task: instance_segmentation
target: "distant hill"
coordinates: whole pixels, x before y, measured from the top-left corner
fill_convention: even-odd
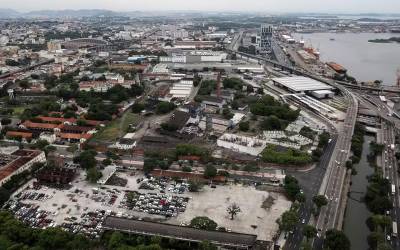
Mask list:
[[[45,10],[26,12],[25,13],[16,11],[11,9],[0,9],[0,18],[22,18],[26,17],[30,18],[35,17],[48,17],[52,18],[61,17],[81,17],[104,16],[118,16],[125,15],[125,13],[121,13],[108,10],[98,9],[93,9],[71,10]]]
[[[88,9],[86,10],[51,10],[33,11],[26,13],[25,12],[25,16],[36,17],[82,17],[101,16],[114,16],[119,15],[118,13],[111,11],[107,10],[95,9]]]
[[[0,8],[0,18],[7,18],[18,17],[21,13],[18,12],[14,10],[10,9],[8,9]]]

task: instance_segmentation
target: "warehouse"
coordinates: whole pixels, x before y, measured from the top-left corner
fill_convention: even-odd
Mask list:
[[[321,91],[319,90],[331,91],[335,88],[319,81],[310,78],[299,76],[295,76],[297,77],[289,77],[273,78],[272,80],[274,84],[275,85],[287,90],[290,92],[295,93],[308,93],[314,91]]]

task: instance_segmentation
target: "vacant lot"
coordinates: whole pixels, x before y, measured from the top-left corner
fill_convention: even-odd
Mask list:
[[[263,240],[271,240],[278,227],[276,220],[285,211],[289,208],[291,203],[283,196],[279,194],[256,190],[254,187],[246,187],[235,185],[219,186],[215,189],[206,186],[202,192],[189,194],[193,197],[188,204],[187,210],[176,218],[172,218],[171,222],[176,224],[185,223],[189,223],[191,219],[197,216],[206,216],[217,222],[220,227],[224,227],[235,232],[254,234],[258,235],[258,239]],[[231,203],[236,203],[240,207],[242,212],[237,215],[234,220],[230,220],[230,216],[227,212],[227,208]],[[270,195],[275,199],[271,208],[267,210],[261,207],[263,203]]]
[[[109,123],[106,127],[101,130],[94,136],[92,140],[97,142],[100,141],[109,142],[113,142],[117,140],[117,139],[125,134],[129,126],[129,124],[133,124],[135,125],[138,123],[139,117],[138,115],[134,114],[129,110],[125,112],[123,116]]]

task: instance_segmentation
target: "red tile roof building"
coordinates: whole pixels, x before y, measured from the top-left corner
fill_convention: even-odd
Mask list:
[[[38,150],[28,150],[22,149],[24,150],[18,150],[9,155],[0,154],[0,186],[7,182],[12,176],[20,173],[31,168],[34,163],[38,162],[42,162],[42,163],[46,162],[45,152]]]

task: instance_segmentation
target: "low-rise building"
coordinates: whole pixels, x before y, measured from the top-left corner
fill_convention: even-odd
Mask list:
[[[46,157],[44,152],[39,150],[30,150],[22,149],[11,153],[12,154],[0,154],[0,186],[7,182],[13,176],[31,168],[33,164],[37,162],[42,163],[46,162]]]

